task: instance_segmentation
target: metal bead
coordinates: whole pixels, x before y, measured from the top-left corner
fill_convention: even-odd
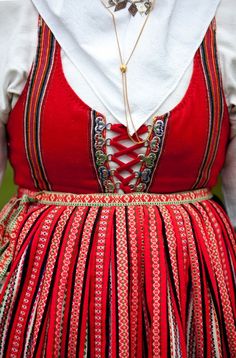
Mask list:
[[[147,184],[142,183],[138,184],[135,188],[135,191],[138,192],[146,191],[145,190],[147,186],[145,185]]]
[[[157,120],[154,125],[154,131],[155,135],[156,135],[160,137],[162,137],[164,133],[164,122],[161,120]]]
[[[123,1],[119,1],[115,7],[114,11],[118,11],[124,9],[125,8],[127,4],[127,0],[121,0]]]
[[[125,64],[121,64],[120,69],[122,73],[125,73],[127,70],[127,66]]]
[[[154,136],[150,143],[150,145],[151,151],[156,152],[158,152],[159,149],[160,139],[158,136]]]
[[[152,168],[153,167],[155,163],[156,155],[154,153],[150,153],[145,159],[146,166],[149,168]]]
[[[105,144],[105,140],[103,136],[101,135],[103,134],[95,134],[95,147],[97,150],[102,149],[103,145]]]
[[[128,10],[129,10],[130,14],[133,16],[135,16],[138,11],[138,9],[136,5],[137,4],[132,3]]]
[[[104,180],[105,191],[108,193],[113,193],[115,189],[115,187],[113,183],[111,182],[113,181],[107,180],[105,182]]]
[[[99,150],[95,152],[96,159],[96,163],[99,167],[100,166],[106,162],[108,158],[106,154],[101,150]]]
[[[145,162],[145,163],[148,168],[152,168],[154,165],[156,157],[156,154],[152,153],[151,152],[148,156],[142,155],[144,154],[139,154],[138,157],[139,157],[141,162]]]
[[[102,166],[98,168],[98,169],[101,179],[103,179],[103,180],[108,178],[110,176],[110,172],[109,171],[105,166]]]
[[[141,171],[141,178],[142,182],[147,183],[151,180],[151,173],[152,173],[151,169],[147,168],[146,167],[143,171],[142,173]]]
[[[98,116],[100,117],[96,117],[95,124],[95,132],[101,133],[106,127],[105,121],[102,117]]]

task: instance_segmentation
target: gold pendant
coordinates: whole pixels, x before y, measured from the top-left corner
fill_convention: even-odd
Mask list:
[[[122,73],[126,73],[127,69],[127,66],[125,64],[121,64],[120,69]]]

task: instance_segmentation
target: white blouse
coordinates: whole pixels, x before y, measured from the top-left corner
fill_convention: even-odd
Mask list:
[[[0,182],[5,169],[6,159],[5,126],[9,113],[14,106],[25,84],[36,52],[37,42],[38,12],[30,0],[0,0]],[[236,19],[234,15],[236,8],[235,0],[222,0],[216,12],[217,28],[217,45],[226,98],[230,113],[231,125],[231,141],[228,148],[226,161],[222,173],[224,197],[227,209],[232,222],[236,227],[236,110],[236,76]],[[68,82],[79,97],[91,107],[105,114],[110,122],[118,121],[122,123],[122,119],[103,103],[91,84],[74,63],[62,46],[62,57],[63,69]],[[178,83],[178,87],[167,97],[155,112],[158,115],[165,113],[173,108],[182,98],[187,90],[192,73],[192,60]],[[116,14],[121,45],[129,24],[129,33],[132,29],[132,20],[136,29],[137,22],[129,18],[126,11],[121,11]],[[153,53],[153,62],[158,61],[158,54]],[[154,85],[150,84],[150,92],[155,91]],[[140,85],[140,76],[137,76],[137,86]],[[140,122],[135,125],[137,129],[144,123]],[[94,34],[94,42],[96,45],[96,34]],[[114,50],[114,57],[118,57]],[[94,80],[96,83],[96,71]],[[141,108],[145,111],[149,108]]]

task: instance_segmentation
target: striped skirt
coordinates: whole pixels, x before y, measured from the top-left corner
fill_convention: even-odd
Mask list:
[[[235,298],[236,247],[235,234],[222,208],[211,199],[211,195],[206,189],[167,195],[146,193],[130,194],[72,194],[49,192],[32,192],[21,189],[0,213],[0,277],[2,284],[0,299],[0,357],[124,357],[236,357]]]

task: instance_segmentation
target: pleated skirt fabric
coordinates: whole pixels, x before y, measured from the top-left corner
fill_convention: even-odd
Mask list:
[[[5,279],[0,298],[0,357],[118,357],[122,358],[135,357],[236,357],[236,330],[235,325],[236,313],[235,296],[236,244],[235,235],[223,210],[218,204],[198,192],[199,198],[192,199],[186,194],[174,197],[162,195],[160,203],[147,195],[136,194],[134,202],[127,200],[127,194],[121,201],[112,204],[105,195],[86,203],[78,200],[79,195],[60,197],[41,196],[41,200],[35,200],[29,195],[13,199],[1,213],[1,278]],[[9,263],[11,268],[6,273]]]

